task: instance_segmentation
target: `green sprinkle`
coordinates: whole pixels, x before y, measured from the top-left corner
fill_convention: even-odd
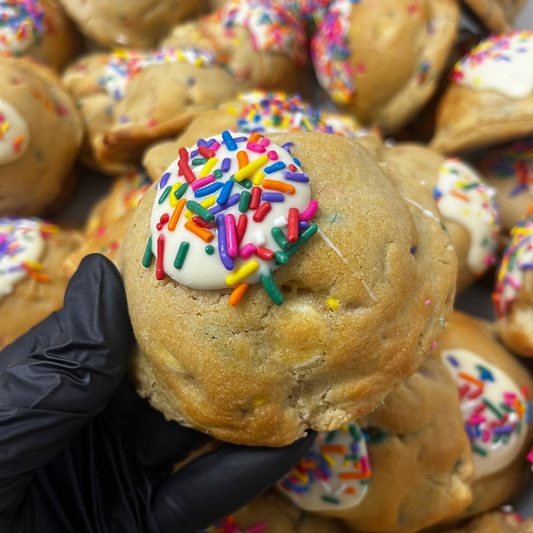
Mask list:
[[[175,198],[179,200],[180,199],[183,197],[188,188],[188,183],[185,183],[181,185],[174,193]]]
[[[187,254],[190,246],[190,242],[183,241],[181,243],[174,262],[174,267],[177,269],[181,269],[185,260]]]
[[[498,406],[507,412],[514,412],[514,409],[511,407],[502,402],[502,403]]]
[[[215,215],[196,202],[191,200],[186,202],[186,207],[191,211],[200,217],[207,222],[213,222],[215,219]]]
[[[370,483],[370,479],[362,479],[364,480],[359,480],[359,483],[362,485],[368,485]]]
[[[482,448],[476,445],[472,444],[471,447],[472,452],[476,453],[482,456],[486,456],[487,454],[487,452]]]
[[[349,455],[345,455],[345,460],[352,461],[357,461],[359,460],[359,456],[358,455],[350,454]]]
[[[211,255],[214,253],[214,247],[211,245],[207,245],[205,248],[205,250],[206,254]]]
[[[239,205],[239,212],[244,213],[248,211],[251,199],[251,195],[252,194],[247,191],[243,191],[240,196]]]
[[[521,432],[522,424],[523,423],[519,420],[516,425],[515,427],[515,431],[518,435]]]
[[[280,265],[284,265],[288,263],[289,261],[289,256],[283,252],[277,251],[274,254],[276,264]]]
[[[474,183],[464,185],[462,188],[464,190],[468,190],[476,188],[479,184],[474,182]]]
[[[261,274],[261,281],[264,289],[272,300],[274,304],[279,306],[283,304],[284,300],[284,296],[283,295],[275,283],[271,273],[267,276]]]
[[[335,436],[337,432],[336,430],[329,432],[326,437],[325,442],[328,443],[329,443],[334,440]]]
[[[196,158],[191,161],[191,162],[193,166],[196,166],[205,165],[205,162],[206,164],[208,160],[204,158]]]
[[[328,503],[339,504],[340,502],[340,500],[339,499],[332,496],[324,495],[321,496],[321,497],[323,501],[327,502]]]
[[[362,437],[361,434],[358,429],[354,424],[350,424],[349,427],[349,431],[352,436],[356,442],[359,442],[360,441]]]
[[[281,124],[282,120],[280,116],[278,115],[274,115],[272,118],[273,125],[275,126],[279,126]]]
[[[509,440],[510,436],[510,434],[504,434],[502,437],[502,442],[503,444],[507,444]]]
[[[271,233],[276,242],[280,248],[284,251],[285,251],[289,248],[290,244],[287,240],[280,227],[274,227],[271,229]]]
[[[215,179],[219,179],[223,177],[223,172],[219,169],[218,169],[214,171],[213,174],[215,178]]]
[[[231,176],[230,180],[237,184],[246,189],[251,189],[253,185],[251,181],[247,179],[242,179],[244,180],[240,181],[235,180],[234,176]]]
[[[152,249],[152,235],[148,240],[146,248],[143,257],[142,261],[142,265],[146,268],[148,268],[151,266],[153,258]]]
[[[318,226],[315,224],[311,224],[305,229],[301,232],[297,241],[291,244],[285,252],[289,257],[291,256],[304,244],[318,231]]]
[[[159,197],[158,203],[161,204],[167,199],[171,191],[172,187],[173,186],[169,186],[167,187],[166,187],[163,193],[160,198]]]
[[[374,444],[378,444],[382,442],[387,439],[387,435],[384,431],[380,430],[377,434],[373,435],[371,435],[370,442]]]
[[[502,413],[488,400],[487,399],[483,399],[483,403],[497,416],[497,418],[501,420],[503,417]]]

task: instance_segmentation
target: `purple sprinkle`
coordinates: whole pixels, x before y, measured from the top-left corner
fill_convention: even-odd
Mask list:
[[[161,189],[165,187],[171,175],[171,174],[167,172],[162,177],[158,186],[158,189]]]
[[[415,247],[414,247],[410,249],[410,253],[414,255],[416,253],[417,249],[416,245]]]
[[[464,428],[471,442],[475,441],[476,436],[474,431],[472,427],[470,425],[466,424],[465,424]]]
[[[496,434],[504,434],[512,432],[514,430],[513,426],[509,425],[506,426],[498,427],[493,428],[493,433]]]
[[[239,138],[234,138],[234,140],[236,143],[243,142],[247,141],[249,139],[246,137],[237,137]]]
[[[190,153],[190,158],[193,159],[199,155],[199,154],[198,150],[195,150]]]
[[[221,214],[216,217],[218,241],[218,247],[220,259],[224,266],[228,270],[233,270],[234,266],[234,262],[227,252],[227,239],[225,225],[225,216]]]
[[[284,202],[285,198],[283,194],[281,193],[277,193],[263,192],[262,195],[262,200],[265,202]]]
[[[303,173],[299,173],[289,172],[288,171],[283,173],[284,178],[290,181],[301,182],[309,182],[309,179],[307,175]]]
[[[229,171],[231,167],[231,159],[229,158],[224,158],[221,167],[222,172],[225,173]]]
[[[300,221],[298,225],[298,230],[299,232],[303,230],[304,229],[306,229],[309,225],[308,223],[304,221]]]
[[[119,117],[119,122],[123,124],[125,123],[129,123],[131,121],[130,118],[124,115],[123,115]]]
[[[460,367],[460,363],[459,362],[454,356],[450,355],[448,355],[447,358],[451,365],[455,367],[455,368],[459,368]]]
[[[196,84],[196,82],[195,78],[192,78],[192,77],[187,80],[187,84],[188,86],[192,86]]]
[[[283,144],[282,147],[284,149],[290,154],[290,148],[294,146],[294,143],[290,142]]]
[[[210,139],[207,143],[206,145],[210,150],[212,146],[216,141],[216,139],[212,138],[214,139]]]
[[[235,205],[239,202],[240,198],[240,193],[235,193],[237,194],[232,195],[225,204],[221,205],[217,205],[209,209],[210,213],[217,214]]]
[[[359,447],[358,443],[354,441],[351,445],[351,450],[354,455],[359,455]]]
[[[205,140],[203,139],[199,139],[197,142],[197,146],[207,146],[207,144]]]

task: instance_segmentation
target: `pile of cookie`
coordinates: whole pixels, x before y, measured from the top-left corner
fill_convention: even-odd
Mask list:
[[[102,0],[0,0],[0,316],[0,350],[61,306],[68,281],[86,255],[102,252],[123,274],[136,342],[129,374],[141,395],[165,416],[223,441],[250,446],[286,446],[314,429],[318,438],[301,462],[264,496],[205,530],[210,533],[412,532],[527,533],[533,524],[501,509],[531,477],[533,424],[530,402],[533,386],[527,358],[533,357],[533,31],[514,31],[514,20],[526,0],[173,0],[106,1]],[[79,182],[90,183],[98,174],[107,176],[110,192],[93,206],[83,225],[53,223],[76,193]],[[492,295],[495,319],[491,324],[453,309],[456,296],[474,284]]]

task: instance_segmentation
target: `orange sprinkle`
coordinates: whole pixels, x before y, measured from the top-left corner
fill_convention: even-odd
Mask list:
[[[230,305],[235,306],[238,304],[244,295],[250,284],[246,283],[241,283],[234,289],[229,299],[229,301]]]
[[[302,468],[308,469],[312,468],[316,468],[317,464],[317,462],[315,461],[303,460],[300,462],[300,466],[302,466]]]
[[[211,242],[214,239],[215,235],[209,231],[199,226],[193,221],[189,221],[185,223],[185,228],[190,231],[203,240],[207,243]]]
[[[339,478],[342,479],[367,479],[371,477],[371,473],[369,472],[344,472],[339,474]]]
[[[258,143],[258,141],[260,141],[262,137],[259,133],[255,132],[255,134],[254,132],[250,138],[249,138],[248,142],[253,142]]]
[[[520,403],[517,398],[514,398],[512,403],[520,419],[524,418],[523,417],[524,408]]]
[[[29,270],[28,274],[37,281],[43,283],[49,283],[52,279],[47,275],[39,273],[33,270]]]
[[[265,189],[274,190],[289,194],[295,194],[295,186],[281,182],[275,180],[265,179],[262,184],[262,187]]]
[[[186,204],[186,199],[181,199],[176,206],[170,220],[168,224],[168,227],[169,231],[174,231],[178,223],[183,210]]]
[[[457,376],[465,380],[475,384],[481,387],[481,388],[485,388],[483,382],[467,374],[461,372],[461,373],[456,374],[459,375]]]
[[[320,448],[322,453],[333,453],[346,454],[347,450],[345,446],[337,445],[325,445]]]
[[[470,199],[465,195],[459,192],[452,189],[450,192],[450,194],[464,201],[469,203],[470,201]]]
[[[355,494],[356,492],[355,488],[351,487],[347,487],[344,491],[345,494]]]
[[[238,153],[237,151],[237,158],[239,165],[239,170],[243,168],[249,164],[249,161],[247,153],[243,151],[239,151]]]

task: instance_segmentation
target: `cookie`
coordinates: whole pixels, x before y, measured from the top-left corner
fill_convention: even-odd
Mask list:
[[[401,143],[388,147],[382,147],[378,157],[386,164],[393,166],[396,170],[416,179],[424,185],[436,200],[442,222],[448,231],[458,259],[457,284],[457,292],[462,291],[476,279],[482,276],[496,261],[497,247],[499,231],[499,212],[495,191],[485,184],[474,168],[457,158],[446,158],[434,151],[420,145]],[[367,147],[369,143],[375,143],[375,138],[361,139],[361,144]]]
[[[465,526],[459,529],[447,530],[446,533],[533,533],[533,520],[530,519],[525,521],[517,514],[498,512],[490,512],[475,519]]]
[[[433,148],[443,153],[461,152],[478,149],[530,135],[533,131],[533,32],[525,31],[517,31],[486,38],[456,64],[452,73],[452,79],[437,108],[435,134],[431,142]]]
[[[54,0],[5,0],[0,3],[0,52],[4,55],[23,56],[27,55],[58,70],[62,70],[69,63],[73,60],[79,49],[79,45],[75,30],[59,4]]]
[[[223,133],[223,137],[206,137],[191,149],[179,149],[180,159],[172,163],[157,186],[147,193],[132,216],[125,243],[124,275],[134,329],[143,354],[135,363],[134,379],[140,393],[167,416],[224,440],[242,444],[282,446],[302,436],[307,429],[334,430],[371,410],[391,390],[420,366],[451,306],[456,264],[447,234],[442,230],[434,201],[419,183],[378,167],[370,155],[354,141],[339,136],[316,133],[271,134],[267,136]],[[172,333],[179,322],[179,335]]]
[[[454,312],[443,334],[439,339],[437,351],[457,384],[466,433],[469,438],[475,472],[475,477],[471,485],[474,500],[458,518],[480,513],[506,502],[520,488],[530,472],[527,466],[526,456],[530,448],[533,429],[531,422],[529,396],[533,383],[528,371],[495,340],[490,326],[462,313]]]
[[[230,0],[221,9],[197,21],[188,23],[175,27],[162,43],[162,47],[193,47],[207,50],[214,55],[217,59],[238,83],[241,89],[275,89],[294,91],[303,76],[301,68],[307,63],[307,37],[304,25],[300,19],[285,9],[281,3],[268,0]]]
[[[83,242],[81,235],[73,231],[63,231],[57,226],[35,218],[21,218],[9,217],[0,219],[0,313],[3,318],[0,324],[0,349],[12,342],[50,314],[63,306],[63,298],[69,278],[62,275],[60,269],[64,261]]]
[[[525,4],[527,0],[465,0],[465,2],[491,32],[500,33],[512,30],[514,26],[514,21],[516,17]]]
[[[377,125],[387,133],[396,131],[416,115],[428,101],[435,91],[456,37],[459,18],[459,8],[457,2],[448,0],[385,0],[378,2],[351,2],[347,0],[334,0],[330,5],[325,17],[320,23],[312,39],[311,54],[318,81],[335,102],[354,114],[363,125]]]
[[[0,60],[0,215],[35,215],[43,212],[62,192],[81,145],[84,132],[81,118],[70,95],[53,71],[26,58],[19,59],[8,57]]]
[[[341,518],[355,531],[376,532],[414,532],[458,513],[465,509],[472,499],[469,483],[474,474],[469,445],[464,430],[455,383],[438,357],[430,355],[415,374],[388,395],[373,412],[342,429],[332,432],[319,433],[313,446],[299,465],[276,486],[304,510]]]
[[[187,146],[195,143],[198,138],[215,134],[226,129],[248,133],[256,132],[261,133],[314,131],[337,134],[352,138],[369,135],[373,132],[367,128],[362,128],[353,117],[336,113],[319,111],[315,109],[298,95],[292,95],[282,92],[267,92],[258,90],[238,94],[238,100],[225,103],[214,110],[208,111],[195,119],[182,135],[174,141],[167,141],[151,147],[143,155],[143,164],[154,181],[158,179],[175,158],[176,150],[183,145]],[[379,135],[378,131],[372,133]]]
[[[201,6],[199,0],[120,0],[116,2],[110,2],[106,0],[60,0],[65,10],[83,33],[103,47],[151,48],[156,46],[159,40],[176,24],[188,17],[199,13]]]
[[[65,81],[77,97],[88,126],[88,138],[90,150],[86,150],[86,158],[101,169],[114,173],[126,172],[133,169],[139,161],[145,148],[150,144],[175,135],[200,113],[237,96],[237,83],[217,64],[209,53],[195,49],[161,49],[151,52],[141,52],[129,50],[118,50],[105,57],[95,55],[82,59],[78,65],[74,65],[64,76]]]
[[[89,216],[84,232],[85,242],[73,253],[68,257],[62,268],[62,273],[68,276],[73,275],[84,257],[92,253],[101,253],[114,262],[118,269],[122,272],[123,251],[121,247],[124,240],[129,219],[132,213],[150,186],[150,181],[142,169],[138,169],[119,178],[115,181],[109,194],[95,206]]]
[[[505,252],[498,270],[493,298],[497,319],[495,325],[495,332],[504,344],[513,352],[523,356],[533,357],[533,211],[520,221],[511,231],[511,239]]]

